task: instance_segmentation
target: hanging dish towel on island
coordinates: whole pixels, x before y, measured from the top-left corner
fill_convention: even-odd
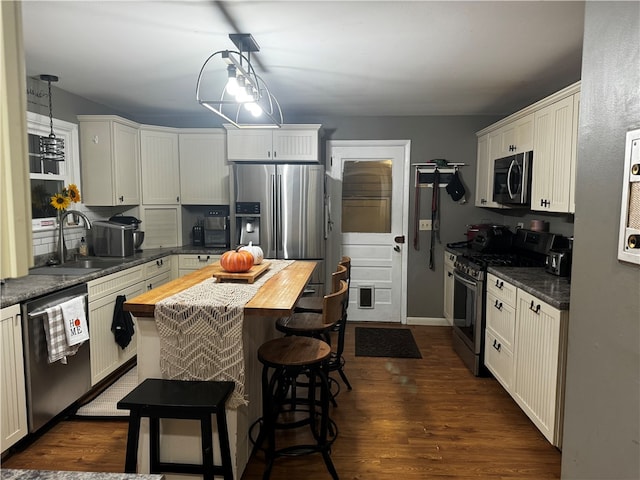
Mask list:
[[[61,309],[64,322],[66,338],[68,346],[78,345],[89,339],[89,331],[85,313],[85,301],[84,296],[78,296],[70,300],[64,302],[59,305]]]
[[[233,381],[236,386],[228,402],[228,408],[234,408],[247,404],[244,391],[245,375],[242,330],[243,332],[244,307],[253,297],[264,283],[277,273],[293,262],[286,260],[270,260],[271,268],[252,284],[228,283],[218,282],[213,277],[157,303],[155,307],[155,318],[160,340],[160,367],[164,378],[182,380],[200,380]]]
[[[135,332],[134,325],[130,312],[124,311],[123,305],[126,300],[126,295],[118,295],[116,300],[112,322],[111,330],[114,335],[115,341],[123,350],[129,345]]]
[[[51,307],[46,308],[43,317],[43,324],[48,354],[48,363],[53,363],[59,361],[63,364],[67,364],[67,357],[75,354],[81,345],[68,346],[67,341],[64,322],[62,312],[60,305],[56,305]]]

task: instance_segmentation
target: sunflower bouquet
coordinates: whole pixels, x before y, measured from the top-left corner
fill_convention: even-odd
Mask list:
[[[72,203],[80,202],[81,198],[79,189],[76,184],[71,184],[66,187],[64,187],[62,191],[53,195],[51,198],[50,204],[60,213],[64,212]]]

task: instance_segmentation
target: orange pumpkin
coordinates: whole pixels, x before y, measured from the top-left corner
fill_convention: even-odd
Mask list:
[[[220,265],[225,271],[233,273],[246,272],[254,265],[254,258],[252,254],[245,250],[239,250],[239,248],[235,250],[231,250],[223,253],[220,259]]]

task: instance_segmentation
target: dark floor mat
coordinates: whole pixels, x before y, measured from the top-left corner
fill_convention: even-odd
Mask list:
[[[379,328],[355,327],[355,356],[382,357],[407,358],[422,358],[422,357],[413,337],[411,330],[398,328]]]

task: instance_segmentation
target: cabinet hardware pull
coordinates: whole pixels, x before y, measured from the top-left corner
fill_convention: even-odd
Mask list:
[[[448,277],[450,277],[454,275],[450,272],[447,272]]]
[[[119,198],[120,202],[123,202],[124,200],[124,196],[120,196]]]
[[[277,157],[277,153],[275,150],[273,153],[273,158],[276,158]]]
[[[199,262],[207,262],[210,258],[209,254],[208,256],[207,254],[206,258],[201,258],[201,257],[199,254],[197,257]]]
[[[503,306],[503,303],[498,301],[497,299],[494,306],[499,310],[502,310]]]
[[[496,282],[495,286],[499,289],[503,289],[504,285],[504,282],[502,281],[496,280]]]
[[[493,345],[494,349],[500,352],[501,348],[501,344],[496,341],[498,340],[494,339]]]
[[[539,303],[536,307],[534,304],[534,301],[532,300],[529,309],[537,314],[541,313],[540,312],[541,305]]]
[[[147,290],[152,290],[152,288],[153,288],[151,283],[150,283],[147,288],[149,289]]]
[[[269,150],[267,153],[268,158],[271,158],[271,153]]]
[[[176,197],[176,202],[179,203],[179,196]]]

